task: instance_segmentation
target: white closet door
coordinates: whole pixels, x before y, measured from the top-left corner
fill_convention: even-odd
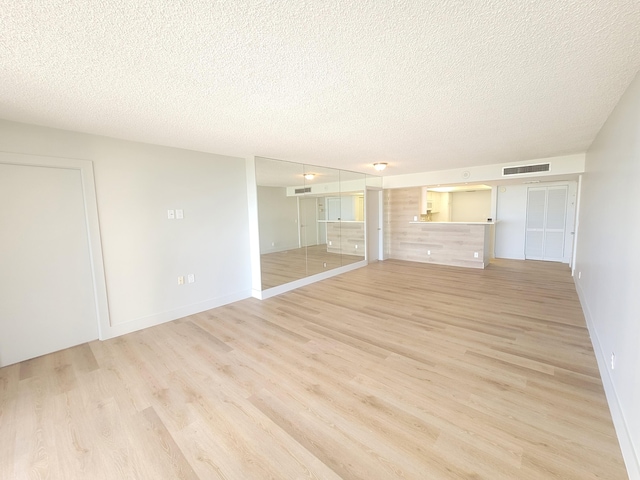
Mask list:
[[[566,215],[568,190],[566,185],[557,187],[549,187],[547,193],[546,220],[545,224],[544,245],[544,252],[543,259],[551,261],[563,261],[564,255]]]
[[[527,215],[525,243],[525,258],[534,260],[563,261],[564,253],[568,188],[563,186],[555,187],[533,187],[528,189]]]
[[[528,188],[528,195],[525,246],[525,258],[539,260],[543,259],[544,245],[544,232],[545,220],[546,198],[546,187],[539,187],[537,188]]]
[[[0,279],[0,367],[49,353],[98,338],[98,327],[85,207],[83,198],[82,181],[80,170],[4,164],[0,164]]]

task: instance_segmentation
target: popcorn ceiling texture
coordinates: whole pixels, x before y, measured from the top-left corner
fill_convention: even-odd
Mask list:
[[[532,159],[585,151],[640,67],[640,2],[636,0],[545,0],[510,2],[502,0],[252,1],[13,0],[0,2],[0,118],[159,144],[237,156],[258,155],[370,172],[373,161],[390,162],[389,174],[407,173]]]

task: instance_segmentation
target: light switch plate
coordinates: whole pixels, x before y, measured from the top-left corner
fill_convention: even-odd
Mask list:
[[[175,211],[173,210],[168,210],[167,213],[167,218],[170,219],[174,219],[175,217]]]
[[[182,209],[177,209],[176,212],[176,218],[179,219],[183,219],[184,217],[184,213]]]

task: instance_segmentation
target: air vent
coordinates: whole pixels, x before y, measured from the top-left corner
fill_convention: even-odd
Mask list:
[[[550,166],[549,162],[544,164],[528,165],[512,167],[503,167],[503,176],[534,173],[543,172],[550,172]]]
[[[307,187],[303,188],[296,188],[295,190],[295,194],[311,193],[311,187]]]

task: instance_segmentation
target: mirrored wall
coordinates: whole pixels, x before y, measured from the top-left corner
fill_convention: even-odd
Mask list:
[[[260,254],[261,286],[264,290],[361,261],[365,260],[365,204],[366,174],[258,157],[255,157],[255,169],[257,189],[257,205]]]

